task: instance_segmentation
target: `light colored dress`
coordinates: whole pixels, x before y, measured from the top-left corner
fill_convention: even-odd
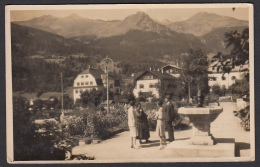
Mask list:
[[[160,107],[158,111],[157,113],[156,111],[157,124],[156,129],[156,133],[159,137],[164,136],[165,136],[165,112],[164,112],[162,107]]]
[[[136,113],[135,114],[134,110],[132,106],[128,109],[128,124],[130,131],[130,136],[132,137],[136,137],[137,135],[136,120],[137,120]]]

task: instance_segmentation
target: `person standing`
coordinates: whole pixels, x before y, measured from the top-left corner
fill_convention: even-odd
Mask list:
[[[139,139],[139,143],[142,144],[142,139],[145,139],[146,141],[146,143],[150,141],[148,140],[150,136],[149,129],[148,121],[147,119],[147,115],[146,115],[141,107],[141,103],[138,103],[137,106],[136,110],[137,118],[137,139]]]
[[[132,101],[130,103],[130,108],[128,110],[128,124],[130,132],[131,142],[131,148],[138,149],[138,147],[136,145],[136,140],[137,132],[136,121],[137,119],[136,114],[134,110],[134,107],[135,103],[136,102]]]
[[[166,145],[165,129],[165,111],[164,111],[162,106],[163,102],[161,100],[159,103],[158,101],[158,106],[159,108],[157,112],[156,111],[156,116],[155,116],[157,120],[156,130],[156,134],[160,137],[160,150],[164,148]]]
[[[169,140],[169,142],[171,142],[175,140],[174,135],[174,131],[172,123],[174,119],[175,112],[174,111],[174,106],[171,101],[170,102],[171,97],[170,95],[166,95],[164,107],[165,112],[165,116],[166,128],[168,132]]]

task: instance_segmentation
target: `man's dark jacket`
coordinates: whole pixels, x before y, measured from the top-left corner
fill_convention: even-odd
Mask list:
[[[171,102],[168,104],[166,103],[164,107],[165,109],[165,121],[168,122],[172,122],[173,121],[175,116],[174,106]]]

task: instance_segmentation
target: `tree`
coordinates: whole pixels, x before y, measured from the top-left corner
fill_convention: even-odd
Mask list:
[[[227,48],[231,46],[233,46],[233,48],[230,53],[231,54],[224,55],[220,52],[216,55],[213,57],[212,62],[217,61],[222,65],[217,68],[218,72],[221,68],[223,72],[223,77],[225,73],[228,73],[237,66],[243,65],[249,62],[249,30],[248,28],[244,29],[242,33],[240,33],[236,31],[232,31],[228,33],[225,34],[226,40],[227,45],[226,46]],[[249,69],[244,69],[245,74],[243,79],[230,88],[231,92],[238,92],[242,93],[243,92],[237,91],[236,91],[238,87],[245,88],[243,94],[249,94]]]
[[[229,93],[230,92],[233,94],[245,95],[249,95],[249,85],[248,80],[246,76],[245,76],[241,79],[236,81],[236,83],[232,85],[227,89],[229,89]]]
[[[81,94],[81,101],[83,105],[87,105],[94,104],[96,106],[101,103],[103,95],[104,95],[104,91],[100,90],[96,90],[95,88],[90,91],[86,91]]]
[[[138,91],[138,101],[141,102],[145,102],[146,101],[146,97],[144,93],[140,91],[139,93]]]
[[[70,98],[68,94],[64,94],[63,100],[64,102],[64,109],[72,109],[73,105],[73,99]]]
[[[212,88],[212,92],[215,94],[220,96],[221,94],[221,89],[219,85],[213,85]]]
[[[57,133],[56,129],[59,127],[54,125],[46,126],[46,130],[49,132],[44,135],[42,135],[36,131],[39,129],[34,122],[34,114],[28,111],[28,105],[25,98],[18,96],[13,96],[13,126],[14,148],[14,161],[41,160],[65,160],[65,151],[59,148],[53,146],[61,141],[61,135]],[[55,135],[50,135],[52,133]]]
[[[206,54],[200,49],[194,51],[193,49],[190,49],[188,53],[189,54],[183,55],[182,60],[182,65],[181,80],[185,83],[190,85],[191,84],[195,84],[197,87],[197,95],[199,100],[197,101],[199,102],[198,106],[202,106],[203,105],[204,97],[209,91],[208,80],[208,60]]]
[[[245,29],[244,29],[242,33],[240,33],[236,31],[232,31],[228,33],[225,34],[226,40],[225,42],[227,43],[226,47],[229,48],[227,47],[233,46],[233,48],[230,53],[225,55],[220,52],[219,52],[212,58],[212,62],[217,61],[222,65],[217,69],[219,72],[220,68],[222,68],[223,74],[228,73],[236,66],[243,65],[249,60],[249,29],[247,28]]]

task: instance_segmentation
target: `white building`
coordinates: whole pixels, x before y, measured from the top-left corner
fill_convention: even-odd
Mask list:
[[[244,73],[245,69],[249,69],[249,65],[248,63],[244,65],[239,66],[235,66],[231,71],[230,73],[225,73],[223,77],[223,73],[222,68],[220,63],[216,61],[217,62],[214,62],[210,65],[208,70],[210,73],[209,75],[208,73],[209,81],[209,86],[218,85],[221,87],[224,86],[227,88],[232,85],[236,83],[236,80],[241,79]],[[217,68],[220,67],[219,71],[217,71]]]
[[[102,70],[98,69],[88,68],[90,69],[85,70],[82,72],[75,78],[73,86],[73,96],[74,102],[75,104],[76,100],[81,98],[81,96],[80,96],[83,92],[92,90],[93,89],[100,90],[107,86],[106,85],[107,80],[106,79],[106,75]],[[109,90],[113,92],[120,92],[120,86],[119,79],[111,75],[109,75]]]
[[[133,91],[134,96],[137,97],[139,96],[139,92],[148,93],[150,93],[157,98],[159,98],[159,94],[158,87],[160,83],[165,81],[174,82],[176,79],[177,78],[167,73],[163,73],[158,71],[154,71],[148,70],[150,71],[146,71],[136,74],[136,76],[134,80],[135,87]]]

